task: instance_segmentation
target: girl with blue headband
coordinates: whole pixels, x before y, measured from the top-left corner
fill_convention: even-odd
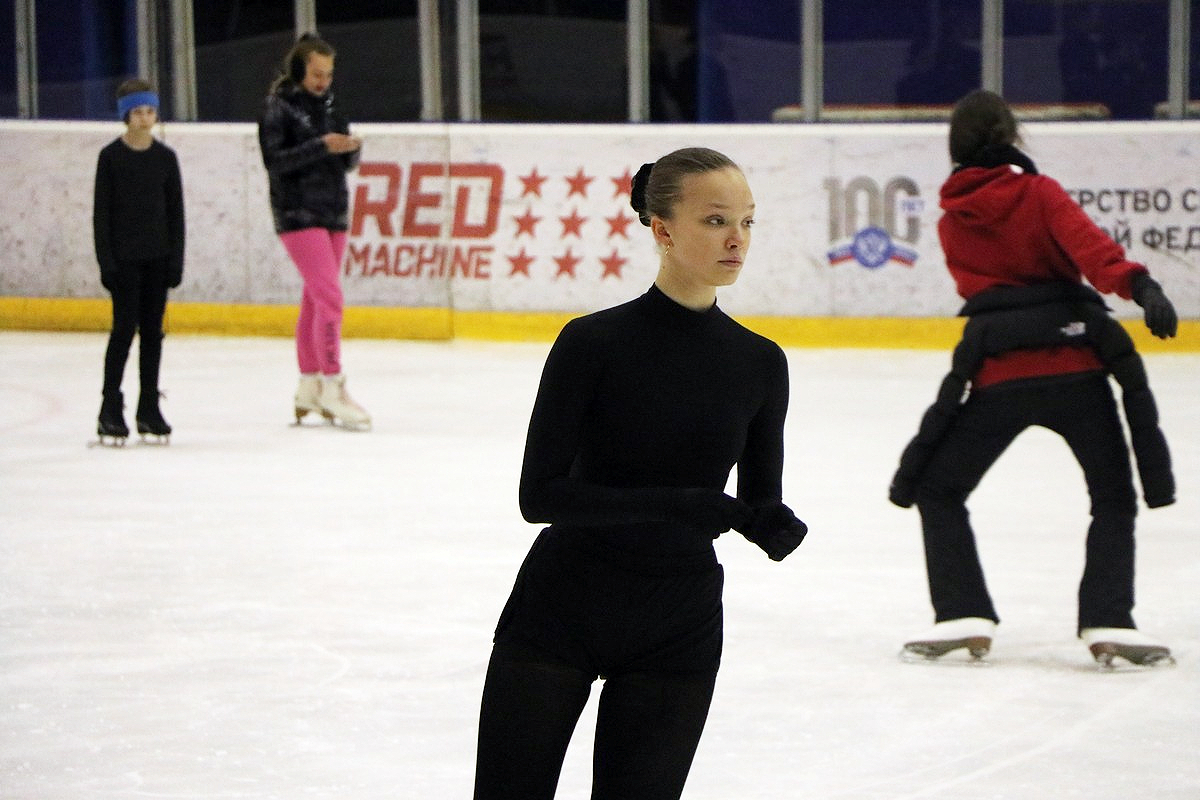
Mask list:
[[[96,169],[93,219],[95,250],[103,286],[111,293],[113,321],[105,357],[103,395],[97,430],[102,444],[123,444],[130,432],[123,416],[122,379],[134,335],[139,335],[140,391],[135,420],[139,434],[165,442],[172,430],[159,410],[159,378],[163,325],[168,289],[178,287],[182,278],[185,231],[182,181],[175,151],[153,138],[153,127],[158,119],[159,98],[150,83],[136,78],[123,82],[117,92],[117,114],[125,123],[126,131],[100,151]]]

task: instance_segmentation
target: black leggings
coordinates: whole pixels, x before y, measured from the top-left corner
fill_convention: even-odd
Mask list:
[[[616,561],[588,549],[588,534],[570,535],[550,528],[538,537],[524,563],[499,622],[481,703],[475,800],[549,800],[553,798],[567,747],[594,680],[605,679],[599,700],[593,759],[593,800],[670,800],[680,796],[707,717],[720,660],[723,626],[722,602],[723,573],[710,546],[691,560],[632,557]]]
[[[1085,566],[1078,593],[1078,627],[1134,627],[1134,526],[1136,503],[1129,453],[1113,394],[1106,375],[1088,375],[1069,380],[1048,380],[978,391],[969,398],[935,452],[919,486],[916,502],[921,515],[930,592],[937,622],[971,616],[998,620],[985,580],[965,502],[990,467],[1021,432],[1031,426],[1042,426],[1062,435],[1082,469],[1090,498],[1092,521],[1087,532]]]
[[[120,391],[124,372],[135,333],[139,335],[139,371],[141,392],[144,397],[157,397],[163,334],[162,326],[167,296],[166,259],[157,259],[152,261],[121,264],[116,280],[111,289],[113,320],[105,357],[103,395],[112,396]]]
[[[568,745],[597,675],[554,661],[530,649],[500,643],[494,646],[487,673],[481,709],[474,800],[552,800]],[[592,800],[669,800],[680,797],[709,711],[716,674],[628,674],[607,677],[599,701],[594,747]]]

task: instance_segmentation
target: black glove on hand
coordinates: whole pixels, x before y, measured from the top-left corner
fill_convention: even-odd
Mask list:
[[[114,272],[101,270],[100,274],[100,278],[103,288],[111,292],[116,283],[116,276]]]
[[[901,508],[911,508],[915,501],[916,488],[914,482],[898,473],[893,478],[889,488],[888,498],[891,503]]]
[[[176,288],[181,284],[183,272],[183,264],[181,259],[172,258],[168,263],[167,276],[167,282],[168,288]]]
[[[1153,279],[1146,273],[1141,273],[1134,277],[1132,285],[1132,298],[1144,311],[1144,322],[1153,335],[1162,339],[1170,338],[1176,336],[1178,319],[1175,309],[1163,292],[1159,283]]]
[[[738,529],[747,539],[761,548],[771,560],[781,561],[802,542],[808,530],[807,526],[795,516],[791,509],[781,502],[774,502],[754,509],[748,525]]]
[[[752,514],[751,509],[745,503],[718,490],[703,488],[678,489],[673,494],[666,514],[669,520],[700,531],[715,538],[730,529],[747,524]]]

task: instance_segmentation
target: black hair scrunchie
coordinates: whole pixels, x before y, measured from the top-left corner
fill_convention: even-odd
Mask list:
[[[1010,143],[999,143],[985,146],[977,153],[960,164],[957,169],[972,167],[992,168],[1008,164],[1019,166],[1026,174],[1037,175],[1038,171],[1035,164],[1030,157]]]
[[[639,169],[632,180],[631,185],[630,205],[638,214],[639,221],[646,226],[650,226],[650,217],[646,210],[646,201],[645,194],[650,174],[654,166],[654,163],[645,163]]]

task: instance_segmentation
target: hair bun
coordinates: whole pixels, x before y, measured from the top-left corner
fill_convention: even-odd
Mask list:
[[[639,221],[646,226],[650,226],[650,219],[646,211],[646,200],[645,195],[647,185],[654,163],[645,163],[638,170],[631,182],[630,206],[638,213]]]

